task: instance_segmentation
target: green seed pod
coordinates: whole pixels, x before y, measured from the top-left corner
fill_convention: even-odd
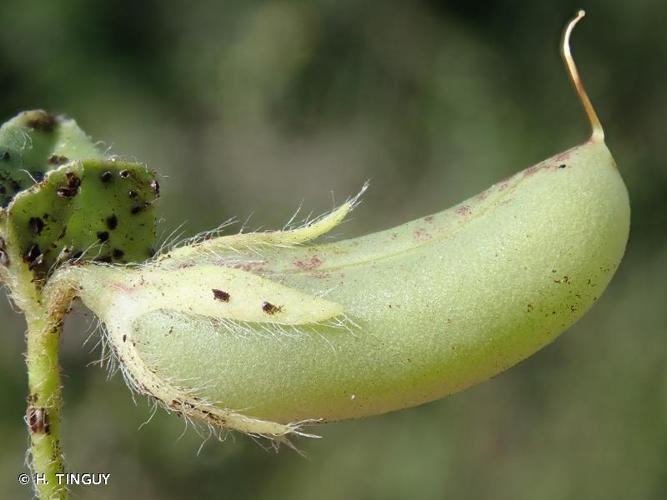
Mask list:
[[[623,257],[629,229],[629,196],[611,155],[604,143],[602,129],[584,91],[569,51],[568,36],[581,14],[566,27],[562,54],[594,130],[589,141],[526,169],[453,208],[382,232],[338,243],[314,244],[309,242],[335,226],[352,208],[354,200],[314,224],[292,231],[244,234],[211,239],[182,247],[133,270],[91,264],[64,269],[55,276],[50,293],[75,285],[83,302],[102,318],[107,328],[109,340],[132,387],[161,401],[166,408],[210,424],[279,439],[298,430],[301,421],[326,421],[367,416],[416,405],[445,396],[493,376],[539,350],[580,318],[599,299]]]
[[[105,159],[74,121],[50,115],[42,111],[23,112],[0,128],[0,154],[5,160],[0,162],[0,188],[3,194],[3,208],[0,217],[5,270],[15,266],[29,270],[39,283],[58,265],[71,260],[90,259],[105,262],[122,263],[145,260],[153,255],[155,212],[151,205],[158,195],[158,186],[154,173],[139,164]]]

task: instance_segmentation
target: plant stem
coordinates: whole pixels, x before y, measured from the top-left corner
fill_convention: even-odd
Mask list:
[[[50,310],[42,305],[34,303],[30,310],[25,310],[28,327],[27,336],[27,361],[29,392],[26,416],[31,443],[30,454],[34,485],[38,497],[44,499],[65,499],[68,495],[66,487],[58,482],[56,473],[64,472],[64,462],[60,442],[60,427],[62,400],[60,373],[58,361],[60,333],[62,329],[64,310]]]

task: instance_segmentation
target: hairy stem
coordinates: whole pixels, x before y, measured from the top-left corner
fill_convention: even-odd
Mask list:
[[[35,489],[39,498],[48,499],[64,499],[68,497],[65,485],[59,485],[56,474],[64,471],[64,462],[60,442],[60,426],[62,402],[62,392],[58,359],[60,334],[62,329],[64,308],[50,309],[34,302],[34,307],[25,311],[28,326],[27,335],[27,361],[29,392],[27,403],[26,418],[31,442],[30,455]]]

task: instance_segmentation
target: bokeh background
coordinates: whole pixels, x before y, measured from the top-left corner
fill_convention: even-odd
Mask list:
[[[589,129],[559,59],[558,42],[564,22],[581,6],[590,14],[573,35],[574,52],[631,195],[632,229],[627,255],[610,287],[591,312],[552,345],[499,377],[444,400],[388,415],[317,428],[323,440],[298,442],[307,460],[286,449],[275,455],[242,436],[205,444],[197,456],[202,439],[178,419],[159,412],[139,430],[151,413],[147,401],[133,402],[119,375],[106,382],[106,372],[89,364],[100,358],[94,339],[82,347],[90,317],[80,310],[68,323],[61,352],[65,386],[64,443],[71,471],[112,472],[110,487],[75,490],[76,498],[109,499],[134,498],[317,499],[667,499],[667,162],[667,37],[664,30],[667,3],[657,0],[444,2],[323,0],[297,1],[54,0],[27,2],[1,0],[0,5],[0,116],[4,120],[25,109],[40,107],[70,115],[117,154],[145,161],[162,174],[162,239],[180,226],[184,237],[212,227],[231,216],[250,219],[249,227],[281,227],[300,204],[317,214],[355,192],[367,178],[373,182],[364,202],[338,234],[352,237],[441,210],[512,173],[585,139]],[[0,499],[29,498],[30,492],[16,484],[27,442],[23,419],[26,384],[22,319],[3,298],[0,310]]]

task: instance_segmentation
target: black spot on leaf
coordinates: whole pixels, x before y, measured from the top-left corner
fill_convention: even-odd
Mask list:
[[[41,252],[40,248],[38,244],[32,244],[28,249],[22,256],[24,262],[31,264],[36,263],[41,256]]]
[[[151,206],[151,202],[144,202],[143,204],[134,206],[130,211],[132,215],[136,215],[147,209]]]
[[[31,230],[31,232],[35,235],[40,235],[45,225],[43,220],[41,218],[37,217],[31,217],[29,220],[29,226]]]
[[[30,112],[27,119],[26,124],[31,129],[49,133],[53,132],[57,124],[57,120],[56,116],[43,111]]]
[[[65,198],[71,198],[75,196],[78,192],[81,182],[78,176],[73,172],[67,172],[66,175],[67,180],[67,184],[58,188],[57,191],[58,196]]]
[[[0,237],[0,265],[7,267],[9,266],[9,258],[6,252],[6,246],[4,238]]]
[[[48,159],[48,164],[59,166],[57,165],[62,165],[68,162],[70,160],[66,157],[61,155],[51,155]]]
[[[106,219],[106,224],[108,229],[110,230],[114,230],[117,228],[118,224],[118,220],[115,214],[112,214],[111,216]]]

